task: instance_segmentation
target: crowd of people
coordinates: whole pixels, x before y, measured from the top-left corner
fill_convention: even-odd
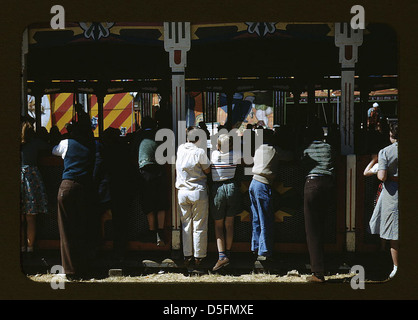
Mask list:
[[[37,136],[30,121],[22,120],[22,139],[21,143],[22,165],[22,217],[24,221],[22,235],[22,251],[32,251],[35,237],[34,216],[47,211],[47,199],[36,161],[40,151],[49,150],[53,155],[62,157],[64,165],[61,184],[58,191],[58,221],[62,266],[68,278],[89,275],[91,262],[104,231],[99,229],[105,213],[112,215],[115,253],[122,257],[127,249],[126,224],[127,205],[136,192],[140,192],[142,210],[147,219],[149,232],[157,246],[164,246],[167,242],[165,229],[167,212],[170,208],[170,189],[165,165],[159,164],[155,156],[158,143],[154,138],[160,123],[151,118],[144,116],[140,129],[132,135],[129,144],[121,142],[119,129],[107,128],[99,139],[95,139],[88,115],[79,110],[77,120],[67,127],[68,135],[62,136],[52,128],[49,139],[43,135]],[[207,255],[208,231],[208,219],[213,218],[218,255],[218,260],[214,261],[213,272],[230,264],[234,235],[234,217],[242,211],[242,196],[237,176],[243,165],[242,154],[233,148],[233,137],[229,134],[218,134],[215,149],[209,156],[206,149],[207,141],[199,140],[201,130],[208,131],[196,126],[187,127],[185,143],[178,146],[175,165],[176,175],[175,186],[181,224],[184,263],[187,268],[199,268]],[[305,145],[301,150],[289,145],[284,130],[263,129],[263,142],[253,153],[252,179],[249,189],[252,225],[251,250],[258,261],[272,261],[274,248],[274,220],[272,186],[282,161],[300,160],[306,172],[306,180],[304,186],[304,221],[312,275],[309,280],[315,282],[325,282],[324,243],[323,236],[325,219],[334,183],[335,168],[333,144],[325,140],[323,127],[316,125],[307,129],[304,136]],[[384,183],[370,223],[371,232],[391,241],[394,267],[391,277],[396,273],[398,244],[397,195],[397,126],[392,126],[390,138],[393,143],[379,152],[378,169],[373,171]],[[376,156],[367,171],[376,163]]]

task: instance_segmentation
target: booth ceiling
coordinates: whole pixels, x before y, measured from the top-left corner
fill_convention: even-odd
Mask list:
[[[314,81],[328,75],[341,75],[338,50],[334,43],[334,23],[311,24],[283,23],[248,23],[200,24],[191,24],[191,48],[187,55],[186,79],[204,79],[223,78],[225,86],[242,77],[255,77],[262,79],[279,77],[297,79],[304,82]],[[158,79],[164,82],[171,79],[168,54],[164,49],[163,30],[163,23],[148,24],[134,23],[69,23],[64,30],[51,30],[49,26],[35,25],[29,27],[29,49],[27,57],[27,80],[47,84],[54,80],[79,80],[103,82],[118,79],[146,80]],[[397,34],[387,25],[370,23],[364,31],[363,45],[359,47],[359,60],[356,66],[356,75],[370,76],[397,75]]]

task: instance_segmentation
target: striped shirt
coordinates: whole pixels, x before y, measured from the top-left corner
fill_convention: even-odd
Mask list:
[[[223,181],[228,180],[234,178],[238,161],[239,161],[240,156],[235,153],[235,154],[231,151],[227,153],[223,153],[217,150],[212,152],[211,160],[212,166],[211,165],[212,179],[214,181]]]
[[[322,141],[313,141],[309,146],[309,147],[304,150],[303,155],[303,159],[304,164],[308,167],[308,175],[333,175],[334,170],[334,166],[332,152],[331,147],[329,144]]]

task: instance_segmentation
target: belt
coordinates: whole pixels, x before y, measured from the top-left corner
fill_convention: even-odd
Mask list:
[[[391,176],[393,177],[389,177],[390,182],[391,181],[398,182],[398,177],[396,176]]]
[[[236,182],[237,180],[234,178],[232,178],[230,179],[218,181],[213,181],[213,183],[221,184],[228,183]]]
[[[331,176],[329,175],[309,175],[305,178],[308,180],[314,179],[327,178],[331,178]]]

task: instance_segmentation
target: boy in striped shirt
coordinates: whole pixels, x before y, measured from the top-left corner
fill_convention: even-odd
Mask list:
[[[232,145],[233,137],[227,134],[222,134],[218,137],[217,144],[217,150],[213,151],[211,157],[211,170],[213,183],[211,190],[211,202],[210,211],[212,216],[215,221],[215,234],[219,257],[217,262],[213,268],[214,272],[229,264],[230,255],[233,239],[234,217],[241,212],[241,196],[238,183],[235,178],[237,166],[240,162],[241,155],[233,150]],[[224,227],[226,231],[224,234]]]

